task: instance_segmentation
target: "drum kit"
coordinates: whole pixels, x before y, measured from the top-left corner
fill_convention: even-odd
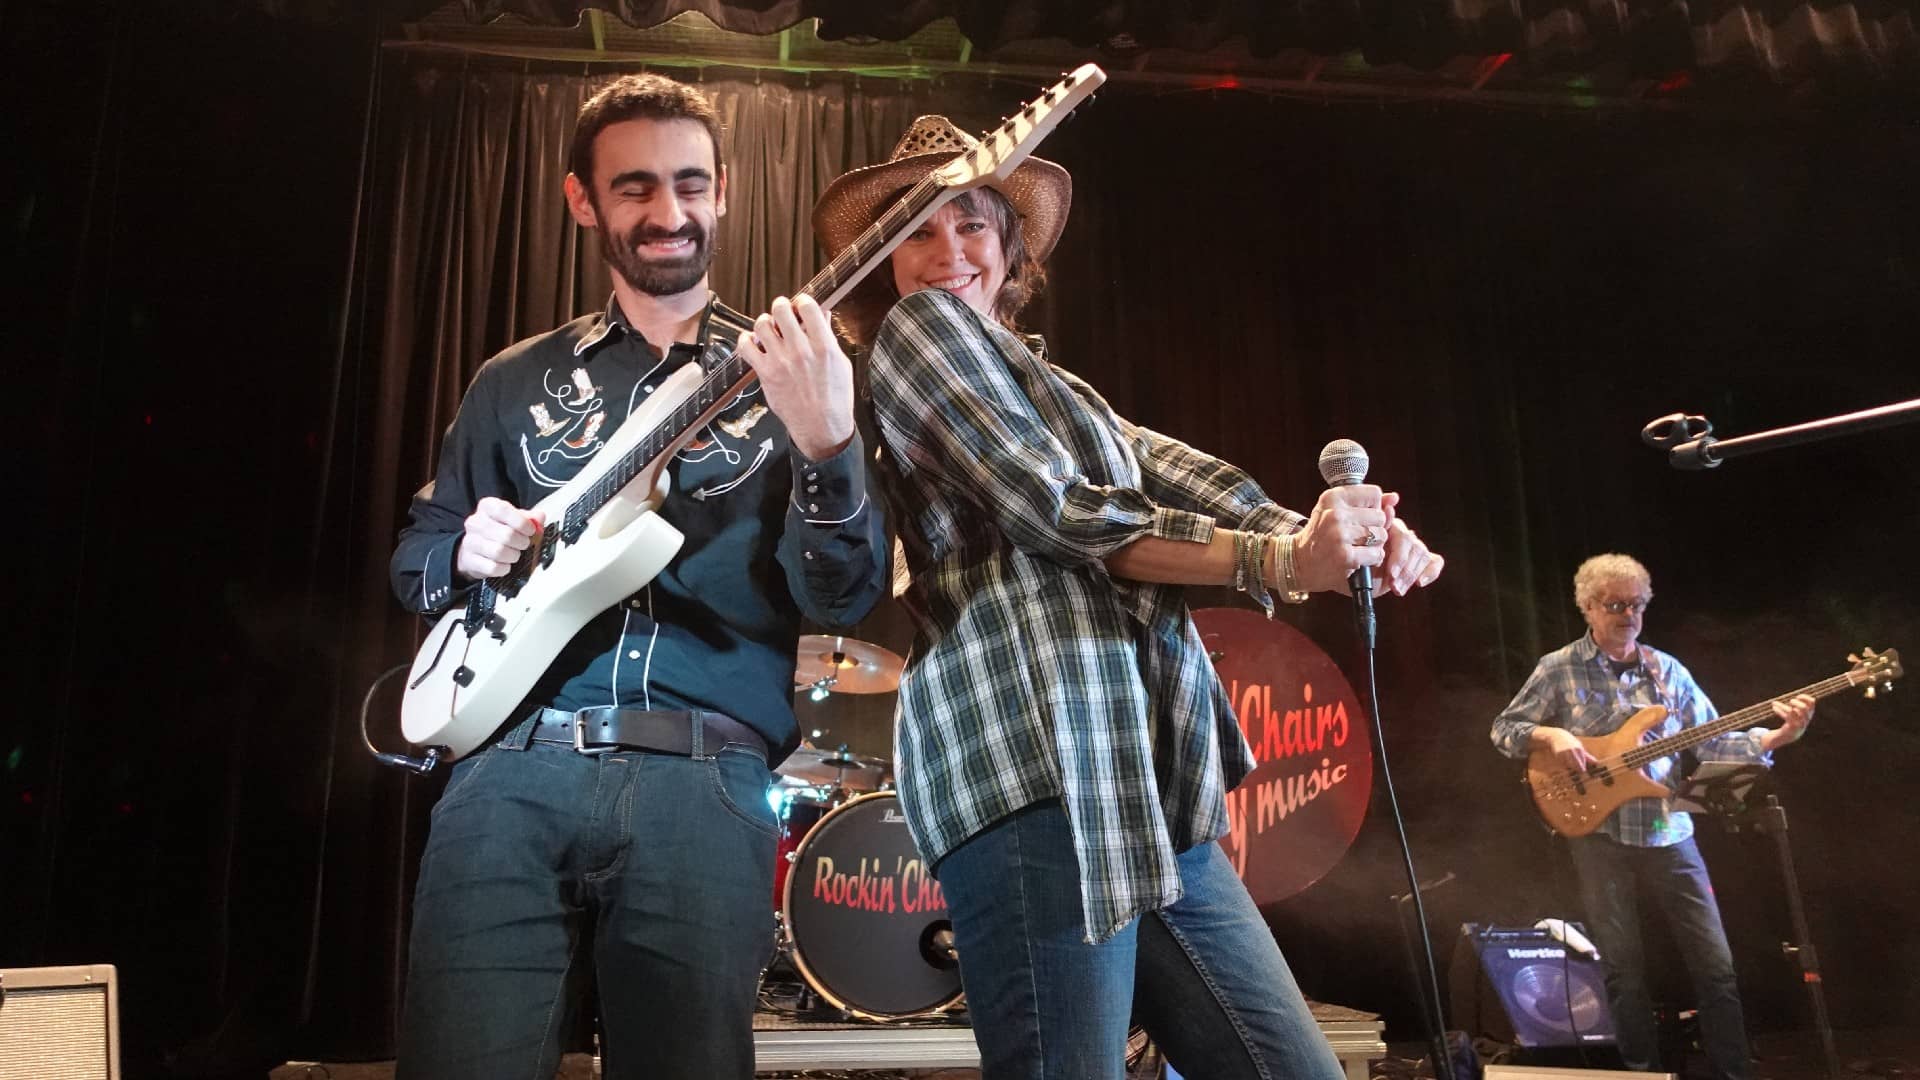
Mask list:
[[[829,750],[804,744],[778,765],[770,797],[781,826],[776,859],[774,897],[778,949],[763,981],[763,997],[780,1000],[774,989],[791,972],[802,984],[792,1000],[795,1011],[810,1011],[821,1003],[845,1017],[893,1021],[944,1013],[961,1001],[961,984],[946,907],[939,887],[917,852],[895,793],[890,761],[851,753],[845,745]],[[809,635],[800,640],[795,686],[819,702],[833,693],[876,694],[896,691],[904,662],[900,656],[877,645],[838,636]]]

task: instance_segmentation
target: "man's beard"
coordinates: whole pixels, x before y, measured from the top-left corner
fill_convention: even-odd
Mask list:
[[[642,293],[659,297],[679,295],[695,287],[707,274],[713,255],[709,234],[698,221],[689,219],[679,230],[668,231],[645,225],[636,226],[623,240],[616,239],[604,224],[597,225],[604,261],[632,287]],[[676,238],[692,239],[692,248],[684,257],[668,260],[647,259],[637,250],[643,243]]]

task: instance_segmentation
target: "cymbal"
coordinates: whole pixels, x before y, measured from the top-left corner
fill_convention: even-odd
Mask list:
[[[793,751],[774,771],[780,776],[809,785],[837,786],[858,791],[878,791],[890,771],[890,762],[884,759],[860,756],[849,752],[844,746],[835,750],[826,750],[802,745]]]
[[[847,693],[885,693],[897,690],[904,662],[902,657],[880,646],[855,639],[828,635],[808,635],[800,638],[794,682],[796,687],[823,686],[828,692]]]

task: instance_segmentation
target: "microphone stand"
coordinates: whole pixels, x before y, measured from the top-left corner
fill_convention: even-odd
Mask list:
[[[1667,450],[1669,463],[1677,469],[1693,471],[1717,467],[1725,460],[1778,448],[1800,445],[1858,432],[1920,421],[1920,398],[1725,440],[1717,440],[1711,435],[1712,423],[1703,417],[1676,413],[1652,421],[1642,429],[1642,440],[1652,447]]]

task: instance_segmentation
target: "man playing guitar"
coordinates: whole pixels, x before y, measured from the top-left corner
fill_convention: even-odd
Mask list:
[[[1695,987],[1704,1047],[1717,1080],[1750,1080],[1753,1074],[1732,958],[1706,869],[1694,842],[1691,817],[1675,809],[1672,798],[1650,796],[1627,799],[1590,833],[1568,837],[1592,939],[1601,954],[1620,1051],[1628,1070],[1657,1071],[1657,1049],[1636,904],[1642,889],[1658,898]],[[1652,592],[1649,572],[1635,558],[1606,553],[1583,562],[1574,579],[1575,600],[1590,630],[1581,638],[1543,658],[1492,727],[1492,739],[1503,755],[1518,759],[1545,750],[1576,777],[1588,775],[1601,766],[1581,737],[1606,736],[1649,705],[1668,710],[1664,722],[1644,737],[1668,736],[1716,720],[1716,708],[1678,660],[1637,640]],[[1770,751],[1801,738],[1813,714],[1815,698],[1804,694],[1771,703],[1782,724],[1729,733],[1701,745],[1703,759],[1770,764]],[[1663,785],[1674,771],[1674,756],[1647,763],[1643,774]]]
[[[780,301],[755,323],[730,312],[708,292],[707,273],[727,195],[717,112],[698,91],[653,74],[614,80],[581,108],[565,189],[574,220],[597,233],[615,278],[608,308],[512,346],[482,366],[445,438],[435,480],[417,494],[391,566],[395,591],[411,610],[440,614],[507,576],[588,537],[529,509],[592,466],[607,437],[721,343],[749,342],[756,382],[711,404],[717,413],[670,455],[671,492],[658,508],[685,541],[658,575],[630,594],[585,597],[586,625],[554,643],[558,653],[504,722],[461,758],[435,811],[416,890],[399,1064],[400,1077],[552,1077],[582,988],[597,983],[607,1077],[751,1077],[757,977],[767,957],[776,824],[766,798],[770,769],[798,742],[790,695],[800,619],[845,626],[863,617],[887,586],[880,512],[866,496],[864,453],[853,423],[852,371],[817,303]],[[526,636],[498,615],[458,639]],[[426,675],[456,668],[427,658]],[[592,542],[616,527],[597,518]]]

